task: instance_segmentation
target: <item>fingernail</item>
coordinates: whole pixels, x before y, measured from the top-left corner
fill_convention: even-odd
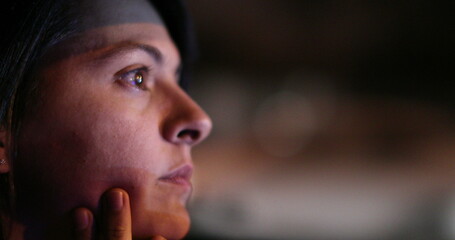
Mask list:
[[[120,211],[123,207],[123,196],[122,192],[114,190],[114,191],[109,192],[107,197],[108,201],[108,208],[114,211]]]
[[[75,228],[78,230],[85,230],[89,225],[89,217],[87,211],[81,210],[77,211],[76,211],[74,219]]]

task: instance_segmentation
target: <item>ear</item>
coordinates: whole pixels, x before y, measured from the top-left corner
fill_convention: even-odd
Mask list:
[[[10,165],[9,160],[7,157],[7,150],[6,131],[4,128],[0,128],[0,174],[7,173],[10,171]]]

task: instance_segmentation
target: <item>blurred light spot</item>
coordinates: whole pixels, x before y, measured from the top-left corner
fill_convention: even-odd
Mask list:
[[[451,201],[449,204],[446,214],[445,225],[443,230],[444,236],[445,234],[445,239],[455,239],[455,195],[453,196],[452,197]]]
[[[258,108],[253,121],[253,130],[256,139],[265,152],[278,157],[288,157],[294,155],[299,152],[311,136],[316,128],[317,123],[316,116],[311,106],[302,95],[288,91],[283,91],[271,96]]]

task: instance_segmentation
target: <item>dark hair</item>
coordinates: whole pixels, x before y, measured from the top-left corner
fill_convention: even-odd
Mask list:
[[[187,10],[186,2],[177,0],[150,0],[161,16],[165,24],[181,55],[182,60],[182,64],[180,84],[181,87],[186,90],[190,81],[191,76],[190,71],[193,64],[197,57],[197,45],[192,24],[191,19]]]
[[[66,0],[17,0],[2,2],[1,14],[5,20],[0,22],[0,30],[3,36],[0,41],[0,57],[1,61],[0,72],[0,121],[2,130],[11,133],[5,143],[1,143],[4,147],[9,146],[9,159],[14,159],[16,155],[15,137],[19,131],[20,121],[26,108],[27,104],[32,104],[37,82],[33,75],[33,70],[39,62],[39,58],[51,47],[75,32],[75,19],[71,14],[69,2],[78,3]],[[195,41],[184,2],[180,0],[150,0],[163,19],[170,34],[182,56],[182,71],[180,83],[185,90],[188,84],[189,71],[188,66],[195,57]],[[14,189],[12,172],[0,175],[0,212],[11,217],[14,213]],[[9,223],[2,223],[4,229],[0,228],[0,236],[4,239],[8,239],[4,231],[9,229]]]

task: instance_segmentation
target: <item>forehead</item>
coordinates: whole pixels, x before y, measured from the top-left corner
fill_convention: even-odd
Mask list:
[[[91,55],[120,46],[129,44],[134,45],[140,45],[151,46],[157,49],[162,53],[164,60],[170,59],[178,65],[180,61],[180,55],[173,41],[169,35],[167,30],[164,25],[151,23],[130,23],[125,24],[102,27],[81,32],[51,48],[46,56],[45,60],[46,64],[81,55]]]
[[[109,26],[88,30],[73,37],[67,44],[76,49],[84,49],[87,51],[103,48],[118,44],[124,42],[133,42],[158,45],[157,47],[171,47],[175,48],[173,41],[169,35],[164,25],[149,23],[129,23],[125,24]]]

